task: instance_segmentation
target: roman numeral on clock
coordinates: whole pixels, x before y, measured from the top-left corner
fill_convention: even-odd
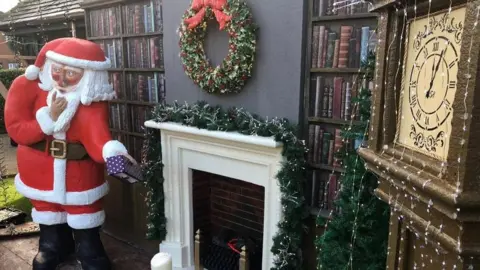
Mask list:
[[[428,54],[428,49],[425,47],[424,46],[423,52],[425,57],[427,57],[429,53]]]
[[[451,104],[446,98],[443,102],[446,109],[449,110],[450,110],[451,106]]]
[[[411,89],[412,88],[416,88],[417,86],[417,82],[415,81],[411,81],[410,84]]]
[[[450,81],[449,84],[449,88],[456,88],[456,86],[457,82],[455,81]]]
[[[440,121],[439,115],[437,113],[436,116],[436,120],[438,124]]]
[[[418,110],[417,108],[416,115],[415,113],[417,120],[420,120],[421,118],[422,113],[419,108]]]
[[[410,102],[411,106],[416,106],[417,104],[417,97],[416,95],[412,95],[410,98],[411,100]]]
[[[454,60],[449,64],[449,68],[451,68],[457,63],[458,59],[458,58]]]
[[[433,44],[433,49],[434,51],[438,51],[439,47],[439,42],[438,41]]]
[[[429,123],[429,116],[425,116],[425,125],[427,125],[428,127]]]

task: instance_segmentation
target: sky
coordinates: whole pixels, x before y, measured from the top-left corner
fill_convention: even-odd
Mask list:
[[[8,11],[15,6],[18,2],[18,0],[0,0],[0,11],[2,12],[6,12]]]

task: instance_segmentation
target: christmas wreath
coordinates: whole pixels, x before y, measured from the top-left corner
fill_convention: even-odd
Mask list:
[[[199,86],[208,93],[227,94],[240,92],[246,82],[251,76],[255,56],[256,44],[256,30],[257,28],[253,22],[251,13],[246,3],[241,0],[193,0],[191,6],[185,13],[183,17],[183,21],[179,31],[180,38],[179,42],[180,50],[180,55],[185,73]],[[212,67],[207,58],[203,46],[207,28],[207,21],[214,18],[216,19],[220,26],[220,30],[224,30],[228,32],[229,36],[229,50],[228,54],[221,64],[216,67]]]

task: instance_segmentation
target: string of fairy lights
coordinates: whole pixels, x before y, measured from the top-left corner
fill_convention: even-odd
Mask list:
[[[463,149],[465,142],[465,132],[467,132],[467,127],[466,123],[470,116],[467,113],[467,107],[466,102],[468,95],[468,84],[470,80],[471,76],[470,71],[470,56],[469,54],[468,60],[468,71],[465,75],[467,80],[467,84],[465,88],[464,102],[464,117],[462,117],[463,121],[464,121],[462,137],[460,141],[461,150],[457,160],[457,164],[448,166],[450,165],[443,163],[442,162],[442,166],[446,166],[450,167],[455,166],[459,170],[462,161],[461,157],[464,153],[463,154]],[[420,253],[421,263],[414,262],[415,270],[418,265],[425,267],[425,262],[429,262],[431,264],[436,260],[430,256],[428,260],[429,254]],[[456,184],[455,199],[461,191],[461,186],[460,175],[461,174],[457,173],[457,182]],[[426,244],[429,242],[435,242],[428,238],[429,232],[429,228],[432,224],[432,220],[428,220],[428,224],[426,230],[424,234]],[[438,255],[443,254],[442,268],[446,268],[446,264],[445,257],[446,251],[443,251],[438,248],[436,250]],[[431,218],[431,209],[434,205],[434,201],[430,198],[427,205],[427,211],[430,215],[429,217]],[[398,204],[398,197],[396,197],[392,208],[393,212],[401,210],[401,208],[397,208]],[[461,235],[462,228],[460,228],[458,237],[457,242],[457,249],[461,251],[460,233]],[[394,163],[402,160],[405,164],[405,160],[402,153],[402,156],[398,159],[393,155]],[[477,25],[478,21],[478,12],[480,7],[477,7],[477,17],[472,30],[476,30]],[[438,226],[440,233],[445,227],[442,219],[441,222]],[[410,199],[413,207],[415,203],[414,201],[418,201],[418,198],[413,198],[411,195]],[[471,55],[471,49],[473,45],[473,34],[470,43],[470,48],[469,53]],[[416,3],[413,9],[415,13],[414,20],[416,19],[416,14],[417,8]],[[392,195],[390,192],[389,197],[389,204],[392,205]],[[452,9],[452,0],[450,4],[448,9],[449,15]],[[418,175],[425,173],[423,168],[417,172]],[[431,182],[431,180],[427,180],[423,185],[423,188]],[[429,11],[427,16],[430,16],[431,1],[429,1]],[[419,233],[415,231],[415,235],[419,240],[420,236]],[[457,268],[457,263],[454,263],[452,267],[455,269]],[[395,115],[398,116],[398,107],[395,110]],[[397,141],[398,132],[396,135],[396,139],[394,142],[394,146]],[[403,63],[402,69],[405,69],[405,60]],[[391,188],[396,188],[391,181]],[[406,42],[408,45],[408,35],[406,38]],[[461,257],[458,257],[458,261],[461,262]],[[407,6],[404,12],[406,16]],[[402,37],[400,37],[400,43],[402,43]],[[446,42],[445,46],[448,46],[449,42]],[[397,91],[396,87],[394,85],[394,91]],[[404,93],[402,88],[401,97]],[[402,258],[400,253],[399,261]],[[410,160],[410,165],[412,165],[412,160]],[[400,116],[403,118],[406,116],[402,115]],[[388,173],[388,167],[385,173]],[[439,243],[433,243],[439,246]],[[400,218],[403,218],[401,214],[400,213]],[[461,210],[457,209],[457,213]],[[414,246],[414,250],[418,247]],[[409,229],[408,224],[406,229]],[[387,63],[388,61],[388,55],[387,57]],[[382,155],[384,152],[382,150]],[[400,239],[403,241],[403,238]]]
[[[469,88],[471,77],[471,61],[470,57],[473,46],[473,37],[476,35],[471,35],[471,39],[469,42],[469,51],[467,71],[464,75],[466,79],[466,85],[464,90],[463,108],[464,112],[463,123],[462,136],[459,143],[461,148],[457,160],[457,164],[448,164],[445,162],[441,163],[442,167],[450,168],[454,167],[458,170],[457,175],[456,185],[454,198],[456,199],[462,190],[460,175],[460,168],[464,161],[462,157],[465,151],[466,133],[468,130],[467,122],[472,116],[468,115],[467,104],[467,100],[471,95]],[[408,5],[403,5],[403,21],[401,34],[398,37],[395,30],[392,41],[387,47],[386,62],[389,62],[390,53],[395,43],[402,44],[408,44],[409,40],[408,34],[404,36],[408,15]],[[414,234],[417,239],[421,239],[428,243],[434,241],[428,236],[431,234],[430,226],[433,226],[432,221],[432,208],[434,208],[434,200],[428,197],[427,210],[430,220],[426,220],[428,224],[422,236],[420,232],[415,231]],[[399,213],[399,218],[403,219],[403,215],[401,211],[405,200],[400,200],[399,196],[389,192],[389,200],[388,202],[391,207],[392,212]],[[426,267],[428,263],[432,265],[437,258],[433,258],[428,254],[420,252],[419,262],[414,261],[414,269]],[[400,156],[388,155],[388,157],[394,164],[405,163],[413,166],[413,160],[404,157],[405,151],[414,151],[404,147]],[[49,37],[45,35],[45,20],[42,15],[42,8],[39,8],[40,23],[38,26],[38,33],[42,38],[45,43]],[[19,46],[24,45],[31,45],[31,42],[22,43],[16,40],[8,40],[7,42],[14,44],[15,62],[22,63],[19,52]],[[358,205],[354,208],[356,212],[351,239],[351,246],[354,246],[356,238],[356,218],[361,208],[360,201],[358,201]],[[337,3],[337,9],[359,4],[365,2],[360,0],[346,0]],[[393,94],[395,107],[394,112],[395,118],[398,119],[399,113],[398,103],[396,98],[398,92],[397,85],[393,83]],[[405,61],[398,61],[396,72],[395,79],[403,73],[399,70],[405,70]],[[398,188],[393,182],[389,175],[389,168],[382,172],[387,176],[386,181],[390,183],[390,189],[397,190]],[[15,19],[9,14],[10,24],[10,35],[15,37]],[[438,249],[437,253],[442,259],[442,267],[446,268],[447,264],[445,260],[445,251]],[[354,113],[357,105],[355,104],[352,110],[352,114],[347,129],[351,131],[355,117]],[[480,12],[480,6],[477,8],[476,17],[472,30],[476,31]],[[375,81],[374,89],[379,89],[378,80],[380,74],[378,69],[375,69]],[[419,201],[419,199],[410,195],[410,207],[413,208]],[[326,231],[335,209],[330,209],[325,228]],[[415,1],[413,8],[414,15],[412,19],[414,22],[417,18],[417,1]],[[374,131],[374,127],[370,125],[364,132],[363,137],[366,138],[370,131]],[[71,19],[67,9],[64,13],[66,25]],[[393,147],[399,147],[398,142],[398,133],[396,133],[393,143]],[[333,178],[329,176],[324,193],[325,191],[325,196]],[[388,146],[384,146],[381,152],[381,156],[387,156]],[[440,224],[435,225],[441,231],[445,229],[445,225],[441,219]],[[424,167],[413,173],[419,175],[426,174]],[[401,101],[405,93],[403,86],[398,96]],[[432,0],[429,0],[427,17],[429,19]],[[376,100],[378,95],[377,91],[372,91],[372,100]],[[460,236],[461,230],[459,230],[459,234],[457,242],[459,251],[461,248]],[[383,16],[379,16],[379,24],[383,24],[386,18]],[[460,263],[462,258],[458,257],[458,262],[449,268],[456,269],[459,261]],[[414,245],[414,249],[419,250],[423,250],[423,246],[419,245]],[[372,117],[374,116],[376,109],[374,104],[372,104]],[[338,167],[334,167],[330,175],[332,175],[338,171]],[[448,8],[449,14],[452,10],[452,1],[450,0],[450,4]],[[423,188],[432,181],[428,180],[423,184]],[[377,41],[379,45],[384,41],[379,38]],[[382,37],[384,33],[378,32],[377,36]],[[353,252],[350,253],[350,262],[352,262]],[[387,86],[387,82],[384,79],[384,90]],[[1,171],[4,176],[4,168],[2,164]],[[377,67],[381,64],[378,62],[382,59],[377,59]],[[358,185],[361,187],[358,192],[361,193],[362,183]],[[400,114],[400,118],[409,117]],[[401,253],[398,260],[403,260]],[[370,141],[374,141],[374,137],[370,137]],[[384,105],[384,111],[387,111],[386,105]],[[361,178],[360,183],[363,181],[364,174]],[[339,191],[335,191],[334,197],[335,197]],[[448,40],[444,45],[448,47]],[[402,236],[405,232],[405,228],[402,228],[403,231]],[[383,127],[383,132],[386,132],[385,127]],[[399,55],[402,50],[398,50]],[[354,81],[358,81],[358,76]],[[448,139],[450,134],[446,134]],[[376,167],[380,169],[380,164]],[[408,176],[406,180],[411,180]],[[399,240],[404,241],[403,237]],[[414,243],[420,243],[419,240]],[[379,182],[382,180],[379,177]],[[406,228],[409,229],[409,224]],[[369,148],[368,144],[366,147]]]
[[[472,115],[468,115],[467,104],[467,99],[469,95],[469,86],[472,75],[470,74],[471,70],[471,58],[472,48],[474,47],[473,40],[475,35],[476,34],[472,34],[470,38],[469,45],[469,54],[467,62],[468,62],[467,71],[464,75],[467,80],[465,88],[464,98],[463,103],[464,114],[463,121],[464,119],[463,126],[462,131],[463,131],[461,139],[459,143],[461,148],[461,150],[458,157],[457,186],[455,197],[456,200],[461,190],[461,186],[459,170],[462,160],[460,156],[464,154],[465,138],[465,134],[467,131],[467,126],[466,122]],[[475,33],[477,30],[478,23],[480,12],[480,4],[476,8],[476,12],[475,21],[472,27],[472,32]],[[461,246],[460,237],[461,230],[460,230],[457,242],[458,250],[461,250]],[[468,269],[473,269],[473,257],[470,257],[470,260]]]
[[[362,95],[361,91],[366,89],[360,85],[366,81],[366,74],[359,75],[363,69],[360,67],[353,77],[353,82],[352,89],[358,88]],[[367,3],[362,0],[344,0],[346,1],[334,2],[334,9],[338,10],[359,4]],[[361,208],[359,199],[356,206],[354,209],[354,222],[352,231],[350,247],[354,247],[354,243],[356,239],[356,235],[357,219],[359,211]],[[325,185],[324,194],[323,198],[327,198],[329,187],[332,183],[333,175],[337,173],[341,164],[334,163],[328,179]],[[348,132],[352,130],[352,127],[356,118],[359,106],[358,103],[353,103],[352,112],[347,129]],[[329,211],[324,227],[324,233],[328,230],[328,226],[336,210],[333,206]],[[363,173],[360,179],[358,194],[362,193],[363,187],[363,181],[366,173]],[[362,143],[368,134],[368,124],[371,119],[366,119],[367,123],[367,127],[362,136]],[[335,189],[334,192],[333,198],[336,198],[342,187],[341,178],[340,176],[340,189]],[[353,267],[352,263],[353,261],[353,252],[350,251],[349,266]],[[355,163],[354,168],[355,168],[360,159],[358,155],[355,159]],[[317,252],[322,252],[322,248],[321,246],[317,248]],[[348,143],[343,137],[342,139],[342,144]],[[372,40],[372,35],[369,35],[368,41]],[[347,159],[349,154],[347,150],[345,154]],[[344,176],[343,170],[340,175]],[[337,149],[338,153],[342,149]],[[352,194],[351,200],[354,199]],[[320,269],[322,269],[322,265],[320,265]],[[353,180],[351,185],[354,185]],[[348,169],[345,166],[344,169]],[[353,178],[355,178],[354,174]]]
[[[405,200],[403,200],[399,203],[400,195],[399,191],[393,200],[391,192],[392,187],[398,191],[398,187],[393,183],[393,179],[387,177],[387,182],[389,179],[390,187],[388,196],[389,198],[389,204],[393,213],[398,212],[399,219],[403,219],[403,215],[401,211]],[[415,270],[419,264],[422,268],[426,266],[424,259],[428,262],[433,263],[433,258],[428,259],[429,254],[425,254],[421,251],[420,253],[421,263],[417,263],[416,258],[414,260],[414,268]],[[397,159],[394,154],[390,159],[397,165],[399,160],[412,166],[412,160],[409,162],[405,160],[403,155],[407,149],[403,147],[402,155]],[[394,84],[393,93],[395,108],[395,116],[397,120],[399,107],[396,99],[397,93],[397,89],[396,84]],[[409,226],[413,223],[410,218],[410,223],[401,229],[402,236],[399,238],[402,243],[405,240],[403,236],[406,234],[406,229],[410,230]],[[408,5],[404,5],[403,13],[404,15],[404,20],[402,24],[402,27],[406,26],[408,15],[407,13]],[[431,207],[433,206],[433,202],[431,198],[428,198],[427,211],[429,215],[429,219],[431,219]],[[414,208],[418,199],[411,195],[410,196],[410,208]],[[429,220],[424,234],[425,238],[425,244],[428,244],[428,231],[431,221]],[[400,69],[400,61],[398,61],[395,78],[395,82],[398,77]],[[403,28],[400,35],[398,43],[403,45],[403,34],[405,29]],[[414,10],[413,22],[417,19],[417,7],[415,1]],[[399,132],[396,132],[393,144],[395,148],[397,145]],[[400,100],[403,100],[404,90],[405,86],[402,83],[402,90],[400,94]],[[427,21],[429,20],[431,7],[431,2],[430,0],[427,15]],[[395,28],[392,43],[393,45],[397,40],[396,30]],[[401,262],[404,255],[400,249],[398,259]],[[386,57],[386,62],[389,63],[390,49],[390,45]],[[388,145],[384,145],[381,155],[384,155],[386,150],[388,149]],[[402,63],[401,67],[404,72],[405,70],[406,57]],[[418,241],[413,241],[413,247],[415,250],[418,248],[416,244]],[[420,236],[419,232],[414,232],[415,236],[418,240]],[[409,40],[408,34],[405,38],[405,44],[408,44]],[[387,167],[383,173],[388,175],[389,168]],[[423,167],[416,173],[419,174],[423,173]],[[387,83],[384,79],[384,89],[387,89]],[[409,181],[412,173],[407,176],[407,181]],[[384,112],[387,112],[386,104],[384,104]],[[402,119],[406,118],[402,113],[401,118]],[[404,193],[404,197],[408,197],[407,193]],[[385,126],[382,131],[385,133]],[[387,252],[388,256],[390,252],[389,249]],[[443,227],[442,223],[439,228]],[[398,8],[396,8],[396,12],[398,12]],[[413,149],[409,151],[413,153]],[[444,261],[442,265],[446,265]],[[439,252],[437,248],[437,255]],[[378,169],[381,166],[377,166]]]
[[[425,246],[421,244],[418,245],[414,244],[413,248],[420,250],[420,262],[414,261],[414,269],[423,268],[428,264],[432,264],[437,261],[441,261],[442,269],[446,269],[447,265],[446,258],[447,251],[441,249],[439,241],[435,242],[428,234],[440,233],[446,228],[443,219],[436,226],[438,230],[434,230],[430,227],[436,227],[432,222],[432,209],[434,206],[434,202],[432,198],[428,198],[427,207],[428,217],[427,226],[424,233],[420,233],[409,227],[412,223],[411,219],[409,224],[404,228],[402,228],[402,235],[406,234],[406,229],[414,232],[415,237],[419,240],[423,237],[426,246],[429,243],[437,246],[436,253],[439,258],[434,258],[430,255],[422,252]],[[469,118],[467,107],[467,99],[469,95],[469,85],[471,77],[470,64],[471,60],[470,56],[473,45],[473,35],[471,35],[467,73],[464,75],[467,81],[464,91],[463,109],[464,109],[462,136],[460,143],[461,150],[457,159],[457,164],[452,165],[442,162],[441,166],[448,168],[457,167],[457,178],[454,198],[457,198],[462,189],[460,178],[460,168],[463,161],[461,157],[464,153],[465,139],[465,134],[467,131],[467,122]],[[389,168],[381,172],[386,175],[386,181],[390,183],[390,189],[388,194],[389,200],[388,202],[391,207],[393,213],[397,212],[399,219],[403,219],[402,209],[404,200],[400,200],[400,192],[395,197],[390,190],[398,190],[398,187],[394,184],[393,180],[389,175]],[[403,44],[405,38],[405,44],[409,44],[408,35],[404,36],[408,16],[407,12],[410,7],[404,3],[403,8],[404,20],[402,26],[403,28],[399,38],[397,35],[397,29],[395,29],[392,42],[387,46],[386,62],[389,63],[390,50],[395,43]],[[395,164],[401,162],[409,165],[413,165],[413,160],[404,157],[405,151],[414,151],[402,146],[402,153],[400,157],[391,154],[387,157]],[[396,83],[393,86],[393,95],[395,107],[395,119],[398,119],[399,111],[398,103],[396,98],[398,89]],[[395,82],[400,74],[400,70],[405,70],[405,61],[399,61],[396,69]],[[353,247],[356,239],[356,219],[352,229],[352,234],[351,247]],[[410,208],[415,208],[415,205],[419,202],[419,198],[410,195]],[[375,85],[374,89],[378,89],[379,77],[379,70],[375,69]],[[417,20],[417,1],[415,0],[413,8],[413,21]],[[335,209],[331,209],[325,226],[324,230],[328,230],[328,224],[331,219]],[[472,29],[474,32],[477,28],[480,6],[477,9],[477,15]],[[358,2],[345,0],[339,3],[345,6],[349,6]],[[461,250],[460,236],[463,228],[459,228],[459,235],[457,241],[457,249]],[[462,258],[458,256],[458,262],[453,262],[452,268],[457,270],[458,263],[462,263]],[[425,163],[415,174],[420,175],[425,174]],[[429,0],[427,18],[430,19],[432,1]],[[398,131],[393,142],[393,147],[398,147]],[[377,100],[377,91],[372,91],[372,100]],[[452,8],[452,1],[449,0],[448,15],[450,15]],[[386,144],[380,154],[385,155],[388,147]],[[352,127],[354,116],[353,113],[348,129],[350,130]],[[404,88],[402,84],[402,89],[400,93],[400,100],[402,100],[404,93]],[[375,106],[372,102],[372,117],[375,117]],[[355,218],[358,216],[358,212],[361,206],[357,204]],[[379,20],[380,25],[383,23],[384,17],[380,15]],[[433,180],[428,180],[423,184],[423,188],[430,183]],[[400,249],[399,260],[400,262],[404,255]],[[350,253],[350,262],[352,264],[353,252]],[[331,176],[327,183],[327,191],[331,181]],[[473,269],[472,261],[467,269]],[[384,87],[386,90],[387,84],[385,79]],[[374,131],[374,127],[372,125],[369,130]],[[332,175],[338,169],[333,168]],[[368,134],[368,130],[364,134],[365,138]],[[374,141],[374,137],[370,137],[370,141]],[[378,36],[384,36],[379,31]],[[378,45],[383,41],[378,39]],[[449,46],[448,40],[444,46]],[[402,53],[400,49],[398,51],[399,56]],[[384,111],[387,111],[386,105],[384,105]],[[403,114],[399,116],[404,119],[405,116]],[[376,168],[381,168],[379,163]],[[404,241],[403,236],[399,241]],[[377,58],[377,66],[380,64]],[[415,243],[421,243],[420,241],[415,241]],[[386,132],[385,127],[382,132]],[[410,181],[410,176],[406,179]],[[461,210],[457,208],[457,213]],[[359,192],[361,192],[361,183]],[[321,252],[321,246],[318,251]],[[415,187],[411,185],[415,191]],[[449,138],[448,133],[446,138]],[[405,197],[408,197],[405,192]],[[381,181],[379,177],[379,183]],[[369,148],[368,144],[366,147]],[[398,7],[396,11],[398,12]]]

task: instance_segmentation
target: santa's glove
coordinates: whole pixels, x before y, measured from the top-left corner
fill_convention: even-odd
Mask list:
[[[36,115],[36,119],[43,133],[47,135],[52,135],[54,130],[55,125],[55,121],[53,121],[50,115],[50,111],[49,107],[45,106],[37,110]]]

